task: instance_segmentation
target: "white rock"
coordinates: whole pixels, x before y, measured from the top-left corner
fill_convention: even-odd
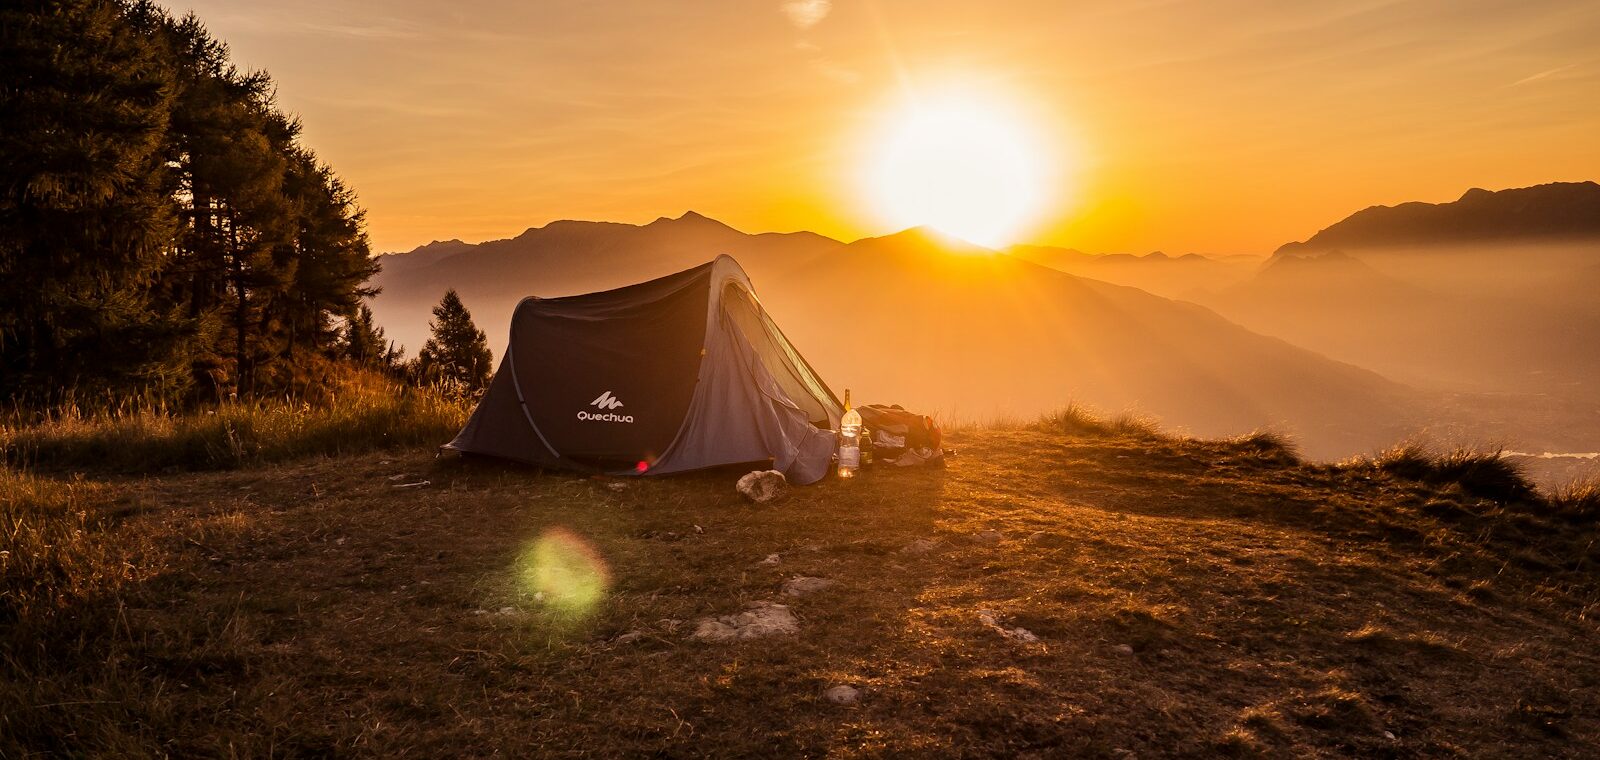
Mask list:
[[[695,630],[690,637],[697,640],[717,642],[752,639],[773,635],[798,633],[798,620],[787,606],[765,601],[757,601],[748,605],[744,611],[734,614],[703,618],[697,621]]]
[[[787,480],[781,471],[774,470],[753,471],[741,477],[736,484],[737,491],[755,504],[770,504],[782,497],[788,490]]]
[[[911,542],[900,550],[907,554],[925,554],[935,549],[939,544],[938,540],[927,538],[921,538]]]
[[[782,592],[786,595],[795,597],[804,596],[824,589],[834,584],[833,580],[816,577],[797,576],[783,583]]]
[[[1013,641],[1025,643],[1035,643],[1040,641],[1039,637],[1026,629],[1021,627],[1009,627],[1002,625],[999,621],[999,616],[994,611],[983,609],[977,611],[980,622],[1003,637]]]
[[[857,703],[860,698],[860,690],[847,685],[835,685],[824,691],[824,697],[830,702],[841,705],[849,705]]]
[[[624,490],[628,487],[627,483],[619,480],[614,481],[607,482],[607,488],[614,492],[620,492]]]
[[[1021,627],[1015,627],[1009,629],[1001,628],[1000,633],[1005,637],[1012,640],[1027,643],[1034,643],[1040,641],[1039,637],[1026,629]]]
[[[1118,654],[1130,656],[1134,654],[1134,650],[1130,645],[1124,644],[1120,644],[1112,647],[1112,651]]]
[[[756,564],[759,566],[775,566],[780,564],[781,560],[780,555],[776,553],[767,555],[767,557]]]
[[[498,614],[503,615],[511,615],[516,613],[516,609],[511,606],[505,606],[498,609]]]

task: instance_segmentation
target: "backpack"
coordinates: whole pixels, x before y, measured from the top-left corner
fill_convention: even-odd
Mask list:
[[[909,412],[899,405],[872,404],[858,407],[866,432],[865,442],[870,448],[874,462],[906,466],[924,464],[943,466],[942,432],[936,422],[929,416]]]

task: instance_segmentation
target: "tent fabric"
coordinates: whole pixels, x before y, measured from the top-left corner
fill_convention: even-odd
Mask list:
[[[443,448],[545,466],[629,474],[664,474],[739,463],[767,462],[798,484],[815,482],[829,471],[842,405],[762,309],[745,272],[726,255],[699,267],[627,287],[570,297],[524,299],[513,313],[509,344],[495,377],[464,428]]]

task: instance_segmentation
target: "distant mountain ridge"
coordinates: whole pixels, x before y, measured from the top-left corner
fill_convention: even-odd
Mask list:
[[[1418,246],[1445,244],[1600,239],[1600,183],[1589,181],[1549,183],[1530,187],[1493,191],[1476,188],[1466,191],[1457,201],[1445,203],[1408,202],[1393,206],[1373,206],[1357,212],[1301,242],[1291,242],[1280,247],[1275,255],[1346,249]]]
[[[511,312],[523,296],[549,297],[606,289],[659,277],[729,253],[749,272],[762,303],[804,356],[837,389],[850,388],[856,397],[974,420],[1033,415],[1076,401],[1114,413],[1134,407],[1199,435],[1227,435],[1267,426],[1294,432],[1313,456],[1341,457],[1386,443],[1411,426],[1414,392],[1372,373],[1249,331],[1200,306],[1071,274],[920,228],[846,243],[809,232],[748,234],[693,212],[640,225],[573,221],[553,222],[508,239],[467,246],[434,245],[416,253],[384,256],[373,311],[389,335],[414,350],[426,335],[429,312],[446,288],[455,287],[500,357]],[[1341,411],[1353,407],[1370,412],[1357,418]]]

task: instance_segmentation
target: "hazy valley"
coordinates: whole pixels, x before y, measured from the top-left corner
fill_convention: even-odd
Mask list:
[[[902,403],[964,421],[1031,416],[1069,402],[1154,416],[1166,425],[1211,437],[1267,428],[1288,432],[1315,458],[1342,458],[1418,436],[1442,445],[1501,446],[1532,453],[1600,450],[1600,393],[1592,381],[1600,361],[1589,348],[1600,335],[1600,308],[1583,295],[1600,274],[1600,243],[1534,234],[1421,246],[1414,235],[1405,249],[1371,232],[1381,246],[1363,247],[1349,220],[1333,227],[1344,247],[1324,251],[1317,242],[1289,245],[1266,260],[1243,256],[1094,255],[1066,249],[1022,245],[997,253],[922,228],[846,243],[807,232],[748,234],[693,212],[643,225],[562,220],[512,238],[473,245],[453,240],[382,258],[374,311],[393,339],[415,347],[427,331],[428,311],[445,287],[456,287],[499,352],[511,308],[524,296],[556,296],[609,288],[678,271],[726,252],[741,261],[778,324],[829,382],[866,400]],[[1600,213],[1590,184],[1559,186],[1582,203]],[[1564,476],[1548,461],[1532,463],[1536,470]],[[1520,208],[1528,191],[1507,191]]]

